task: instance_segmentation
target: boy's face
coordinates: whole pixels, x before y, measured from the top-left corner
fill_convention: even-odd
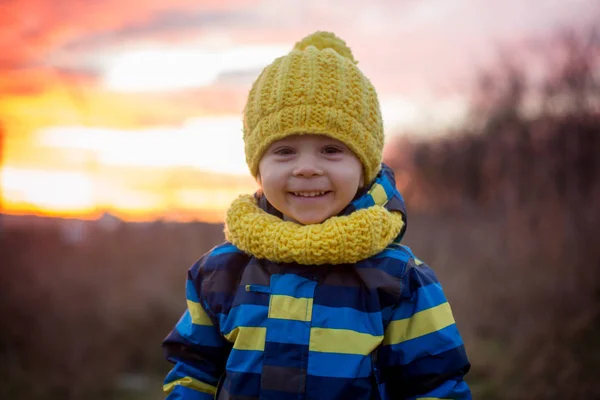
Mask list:
[[[320,223],[342,211],[352,200],[360,187],[364,186],[363,167],[360,161],[352,151],[340,141],[322,135],[309,134],[290,136],[275,142],[266,150],[259,164],[259,182],[268,201],[288,219],[304,225]]]

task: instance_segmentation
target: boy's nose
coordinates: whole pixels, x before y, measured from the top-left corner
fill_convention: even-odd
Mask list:
[[[319,166],[317,161],[312,157],[304,156],[306,157],[299,157],[296,164],[293,172],[295,176],[307,177],[318,176],[322,175],[323,173],[322,169]]]

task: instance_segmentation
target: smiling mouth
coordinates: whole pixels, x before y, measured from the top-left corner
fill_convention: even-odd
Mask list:
[[[295,191],[291,192],[288,192],[292,195],[296,197],[308,198],[321,197],[331,192],[329,191]]]

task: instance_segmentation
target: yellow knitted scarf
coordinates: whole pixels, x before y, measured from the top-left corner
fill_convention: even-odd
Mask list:
[[[257,257],[276,262],[294,262],[307,265],[354,263],[372,256],[386,248],[399,234],[404,224],[401,212],[389,212],[385,207],[377,205],[355,211],[348,215],[332,217],[320,224],[302,225],[281,219],[268,213],[259,207],[255,198],[250,195],[242,195],[235,200],[227,211],[225,233],[227,240],[243,251]]]

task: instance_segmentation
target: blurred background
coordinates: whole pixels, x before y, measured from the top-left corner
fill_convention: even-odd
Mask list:
[[[406,243],[437,272],[447,292],[474,368],[467,378],[477,399],[551,399],[600,398],[600,245],[600,4],[595,0],[459,0],[331,1],[309,0],[129,0],[5,0],[0,3],[0,285],[0,399],[161,399],[162,380],[169,367],[159,345],[185,308],[184,283],[188,266],[223,238],[223,212],[238,193],[252,193],[256,188],[244,162],[240,117],[250,85],[264,66],[290,50],[295,42],[316,30],[334,31],[350,45],[361,68],[378,89],[386,128],[385,161],[393,167],[410,212]]]

